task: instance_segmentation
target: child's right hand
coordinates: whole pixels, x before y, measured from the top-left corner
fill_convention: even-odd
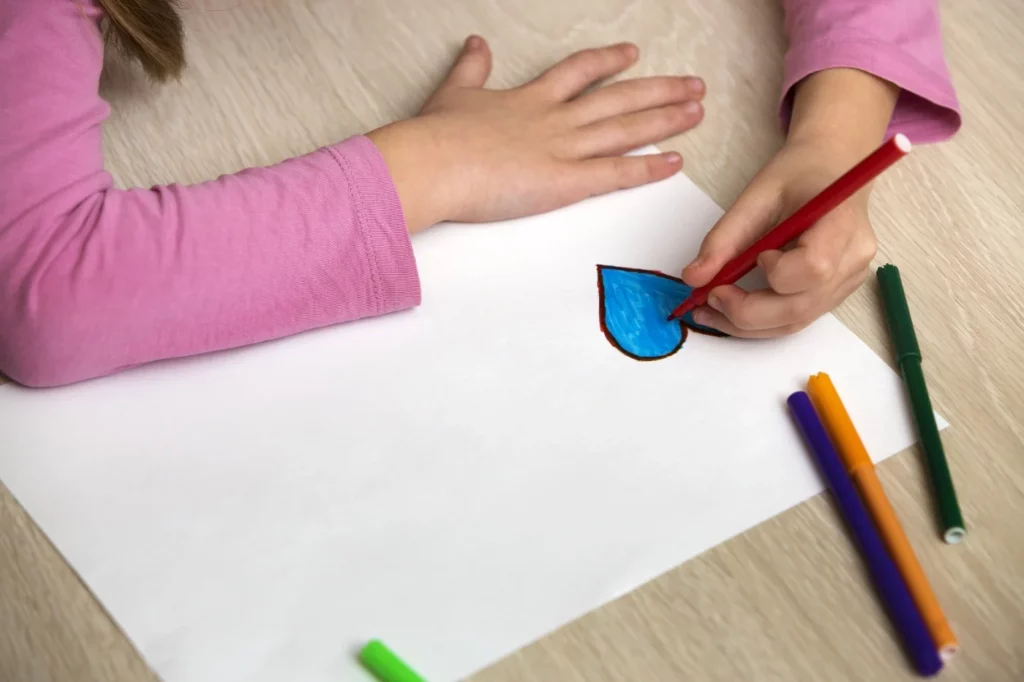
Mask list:
[[[681,169],[682,157],[674,153],[645,156],[620,156],[626,152],[689,130],[701,122],[704,85],[699,78],[655,77],[627,80],[586,92],[596,82],[622,72],[638,59],[637,47],[625,44],[575,53],[530,82],[513,89],[496,91],[483,88],[491,69],[491,52],[482,38],[470,36],[453,68],[417,117],[385,126],[368,134],[381,153],[396,185],[410,233],[442,221],[481,222],[501,220],[548,211],[600,194],[664,179]]]

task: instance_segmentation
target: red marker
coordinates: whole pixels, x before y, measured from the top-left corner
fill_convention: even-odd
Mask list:
[[[670,321],[678,318],[706,303],[709,292],[716,287],[727,284],[733,284],[755,268],[760,253],[781,248],[811,227],[826,214],[859,190],[912,149],[908,138],[902,134],[896,134],[789,217],[767,233],[736,258],[727,263],[707,285],[694,289],[686,299],[668,316]]]

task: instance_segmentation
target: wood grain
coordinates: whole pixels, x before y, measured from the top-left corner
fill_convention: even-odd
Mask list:
[[[187,13],[190,69],[181,83],[156,89],[114,63],[106,71],[102,91],[115,110],[104,132],[108,166],[121,186],[198,181],[292,156],[411,113],[440,78],[464,36],[474,31],[490,39],[496,58],[492,86],[512,86],[577,48],[629,39],[640,45],[643,58],[632,74],[698,73],[708,82],[707,117],[699,129],[661,146],[683,152],[686,173],[720,205],[728,205],[781,142],[775,110],[784,44],[779,6],[759,0],[565,0],[456,0],[445,3],[367,0],[195,0]],[[993,682],[1024,680],[1024,317],[1024,249],[1020,219],[1024,212],[1024,20],[1014,0],[961,3],[942,2],[946,52],[964,110],[965,128],[952,142],[920,149],[879,180],[871,211],[880,242],[878,262],[895,261],[903,272],[936,407],[953,424],[944,437],[970,533],[964,545],[952,547],[940,543],[921,459],[915,450],[887,461],[879,471],[964,648],[942,676],[947,680]],[[913,678],[828,498],[818,496],[546,636],[473,677],[474,682],[659,680],[908,680]],[[0,679],[4,682],[143,682],[157,679],[9,492],[0,486]],[[875,285],[870,282],[838,309],[838,316],[886,359],[889,353]]]

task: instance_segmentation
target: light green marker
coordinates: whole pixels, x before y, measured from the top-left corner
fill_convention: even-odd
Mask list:
[[[409,667],[379,640],[371,640],[362,649],[359,654],[359,658],[363,665],[382,682],[425,682],[427,681]]]

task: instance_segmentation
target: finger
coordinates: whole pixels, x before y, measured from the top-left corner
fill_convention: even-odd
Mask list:
[[[636,156],[621,156],[606,158],[591,159],[571,164],[571,170],[566,175],[570,184],[567,191],[573,202],[589,197],[638,186],[664,179],[679,171],[682,166],[682,158],[677,152]]]
[[[851,275],[827,295],[815,299],[807,294],[787,295],[775,294],[766,289],[753,292],[733,291],[737,287],[720,287],[715,289],[716,300],[708,305],[699,307],[694,313],[694,322],[714,328],[732,336],[748,338],[768,338],[792,334],[807,327],[820,317],[833,309],[861,286],[869,273],[866,268]]]
[[[781,208],[781,189],[776,183],[758,180],[756,176],[733,205],[719,220],[704,238],[697,256],[681,273],[686,284],[696,287],[705,285],[717,274],[726,263],[751,245],[777,221]]]
[[[540,90],[548,98],[555,101],[566,101],[580,94],[595,82],[617,74],[632,65],[638,57],[639,52],[637,47],[629,42],[607,47],[588,49],[574,53],[546,71],[526,86]]]
[[[795,248],[780,254],[777,258],[773,256],[759,260],[771,288],[777,292],[791,294],[818,289],[832,280],[844,265],[854,271],[866,267],[875,254],[877,243],[866,218],[853,211],[840,208],[820,221],[797,240]]]
[[[778,288],[772,278],[772,273],[774,273],[778,262],[784,254],[784,250],[769,250],[761,253],[757,259],[757,264],[765,274],[769,287],[777,293],[785,294],[798,293],[796,292]]]
[[[490,74],[492,66],[492,56],[489,47],[483,38],[473,35],[467,39],[456,61],[439,89],[455,87],[466,88],[482,88]]]
[[[567,105],[567,115],[574,124],[581,126],[625,114],[703,98],[705,93],[705,84],[700,78],[692,77],[681,78],[673,77],[650,77],[614,83],[582,96]]]
[[[800,331],[807,325],[799,326],[795,325],[768,329],[750,330],[742,329],[733,324],[721,313],[706,306],[702,306],[694,311],[693,318],[695,323],[720,331],[732,337],[751,339],[763,339],[774,338],[789,335]]]
[[[788,326],[799,322],[815,314],[815,311],[829,299],[831,291],[811,292],[789,295],[780,294],[770,289],[764,289],[747,292],[737,286],[718,286],[710,293],[707,305],[723,315],[734,327],[747,331],[756,331]]]
[[[568,142],[569,152],[575,158],[618,155],[667,138],[695,127],[703,117],[703,107],[697,102],[688,102],[624,115],[589,125],[578,130]]]

